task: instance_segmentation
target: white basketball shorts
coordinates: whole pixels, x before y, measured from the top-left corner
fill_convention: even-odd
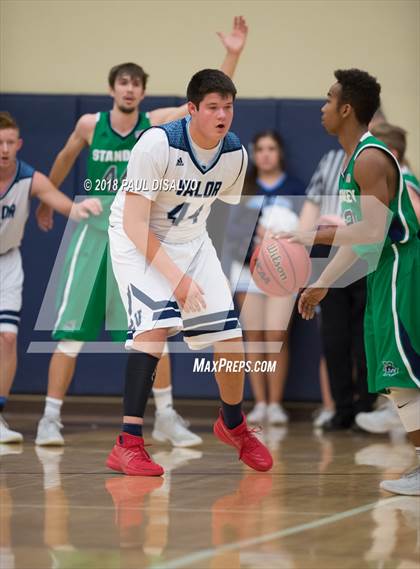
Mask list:
[[[134,337],[142,332],[158,328],[168,328],[168,337],[182,331],[186,342],[191,349],[202,349],[222,340],[241,337],[242,333],[237,313],[234,307],[230,288],[213,245],[207,233],[187,243],[161,243],[165,250],[175,264],[186,274],[199,284],[203,290],[207,309],[194,313],[190,312],[186,313],[178,306],[170,286],[165,277],[152,266],[146,267],[145,259],[120,227],[109,228],[111,258],[113,269],[128,318],[128,339],[125,348],[130,348]]]
[[[15,248],[0,256],[0,332],[11,332],[17,334],[20,321],[20,317],[22,304],[22,292],[24,276],[23,273],[21,257],[19,249]]]

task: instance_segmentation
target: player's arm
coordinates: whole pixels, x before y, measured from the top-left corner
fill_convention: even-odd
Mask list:
[[[153,201],[157,199],[157,191],[153,190],[155,181],[163,179],[169,157],[169,148],[166,136],[160,129],[151,129],[138,141],[131,154],[127,169],[127,176],[125,182],[126,194],[123,215],[123,228],[128,237],[134,244],[138,250],[147,260],[170,284],[174,295],[180,305],[186,312],[193,311],[199,311],[206,306],[201,288],[191,278],[184,274],[172,260],[150,227],[150,215]],[[137,187],[142,187],[141,192],[134,191]]]
[[[308,231],[314,228],[319,217],[320,209],[319,205],[308,199],[306,199],[302,208],[299,219],[299,231]]]
[[[225,58],[222,64],[221,69],[225,74],[232,78],[242,51],[245,45],[248,31],[248,28],[245,19],[241,16],[234,18],[233,28],[231,34],[225,34],[218,32],[219,37],[226,50]],[[188,114],[188,108],[186,103],[178,107],[170,107],[158,109],[149,112],[149,119],[152,125],[155,126],[175,120],[181,119]]]
[[[88,198],[76,204],[69,199],[63,192],[59,191],[45,175],[39,172],[35,172],[33,177],[31,189],[31,196],[38,198],[44,204],[48,207],[60,213],[77,221],[89,217],[89,215],[99,215],[102,211],[102,207],[100,201],[95,198]]]
[[[387,175],[389,171],[389,158],[381,151],[369,148],[362,152],[356,161],[354,169],[354,177],[361,190],[361,203],[362,221],[341,227],[324,227],[316,231],[299,231],[279,235],[283,238],[289,238],[291,242],[298,242],[306,245],[321,244],[340,246],[355,245],[359,244],[363,245],[384,242],[388,218],[388,211],[387,206],[389,202]]]
[[[147,260],[170,284],[176,299],[186,312],[196,312],[206,307],[202,289],[191,278],[184,274],[172,260],[150,227],[150,213],[152,202],[146,197],[128,192],[126,196],[123,218],[124,231],[139,251]]]
[[[54,186],[60,187],[67,176],[84,147],[90,144],[96,121],[96,114],[86,114],[79,119],[74,130],[71,134],[62,150],[58,153],[52,166],[49,177]],[[37,221],[40,228],[46,231],[52,228],[53,224],[53,209],[42,202],[36,212]]]

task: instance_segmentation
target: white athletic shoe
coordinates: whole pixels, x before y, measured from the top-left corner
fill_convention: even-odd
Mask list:
[[[21,433],[11,430],[9,426],[1,414],[0,415],[0,443],[18,443],[23,441],[23,437]]]
[[[267,404],[264,402],[257,402],[251,412],[247,416],[247,422],[252,424],[261,423],[265,421],[267,417]]]
[[[280,424],[284,424],[288,423],[289,418],[283,407],[278,403],[270,403],[267,408],[267,420],[270,425]]]
[[[385,406],[375,411],[370,412],[358,413],[355,418],[356,424],[362,429],[371,433],[387,433],[395,429],[403,429],[400,419],[394,407],[386,404]]]
[[[59,420],[53,419],[46,416],[41,418],[38,424],[37,435],[35,440],[35,444],[41,446],[64,446],[64,439],[59,431],[64,427]]]
[[[335,411],[323,407],[319,409],[319,410],[316,414],[313,421],[313,427],[316,428],[322,428],[326,423],[332,419],[335,413]]]
[[[380,488],[389,492],[396,494],[415,496],[420,496],[420,465],[418,467],[404,475],[400,478],[396,480],[385,480],[380,483]]]
[[[173,409],[169,409],[155,415],[154,427],[152,433],[152,437],[159,442],[169,441],[174,447],[190,447],[202,444],[203,440],[187,428],[186,423],[180,415]]]

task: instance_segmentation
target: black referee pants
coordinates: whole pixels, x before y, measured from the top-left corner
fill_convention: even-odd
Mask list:
[[[363,323],[366,300],[366,278],[363,278],[344,288],[331,288],[321,304],[321,332],[329,376],[332,395],[336,408],[336,417],[348,420],[360,411],[371,411],[377,395],[369,394],[367,386],[367,372],[364,346]]]

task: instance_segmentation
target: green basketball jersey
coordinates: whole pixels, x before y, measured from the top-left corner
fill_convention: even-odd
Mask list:
[[[97,113],[97,122],[89,152],[87,171],[87,175],[91,185],[89,192],[90,197],[100,197],[103,209],[102,215],[89,217],[88,223],[99,229],[107,232],[110,208],[121,182],[125,175],[128,162],[132,150],[141,132],[151,126],[146,113],[140,113],[138,121],[133,130],[124,137],[113,130],[110,119],[110,111]]]
[[[381,243],[364,245],[357,245],[353,246],[354,251],[360,256],[376,264],[383,248],[388,248],[394,243],[404,244],[416,237],[419,230],[419,226],[407,189],[401,170],[397,161],[385,144],[367,132],[360,140],[350,159],[346,168],[340,175],[339,188],[340,200],[343,218],[348,225],[362,220],[361,197],[361,191],[354,177],[354,170],[356,159],[365,148],[378,148],[384,151],[394,160],[399,172],[399,181],[396,194],[389,204],[390,215],[388,232]]]

